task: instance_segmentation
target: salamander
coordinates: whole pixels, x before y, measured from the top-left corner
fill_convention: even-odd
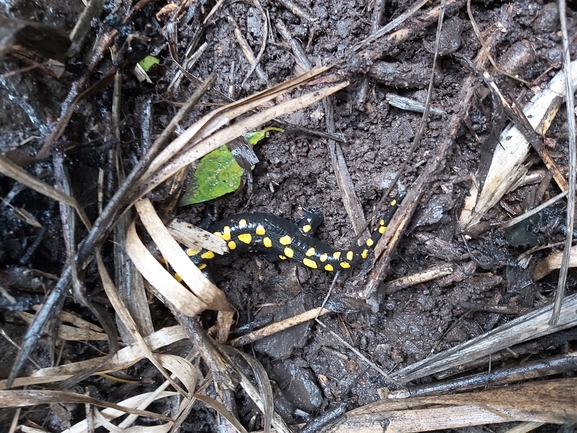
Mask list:
[[[209,230],[226,241],[230,252],[242,252],[265,253],[281,260],[292,260],[312,269],[320,269],[329,272],[346,269],[359,265],[368,258],[374,246],[384,233],[397,208],[403,196],[399,196],[391,202],[389,207],[380,220],[377,228],[363,245],[341,250],[332,247],[313,236],[315,230],[323,221],[322,215],[313,211],[304,211],[304,215],[297,225],[284,218],[266,213],[246,213],[230,216],[211,225]],[[193,262],[202,270],[206,268],[208,264],[215,256],[214,252],[204,249],[200,250],[186,249],[187,253]]]

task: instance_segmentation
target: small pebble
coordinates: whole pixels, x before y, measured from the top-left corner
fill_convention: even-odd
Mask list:
[[[534,26],[535,31],[539,33],[549,33],[554,32],[559,29],[560,24],[559,17],[559,12],[558,7],[556,2],[552,2],[554,3],[549,3],[544,6],[539,15],[535,21]]]
[[[463,30],[463,22],[458,17],[454,17],[443,23],[439,43],[439,56],[445,56],[451,54],[459,49],[462,41],[461,34]],[[424,49],[430,53],[434,53],[435,47],[435,38],[430,42],[424,42]]]
[[[513,44],[501,57],[498,63],[500,69],[512,75],[518,75],[528,68],[527,66],[535,61],[535,52],[530,42],[526,40],[522,40]]]
[[[563,57],[561,48],[555,47],[550,49],[545,53],[545,57],[552,66],[556,66],[561,65]]]

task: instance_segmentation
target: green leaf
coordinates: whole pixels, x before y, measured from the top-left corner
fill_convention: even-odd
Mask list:
[[[181,200],[180,205],[182,206],[199,203],[214,199],[235,191],[239,188],[244,171],[238,164],[226,146],[224,145],[205,156],[200,160],[188,189]]]
[[[148,72],[150,68],[156,64],[160,63],[159,59],[153,56],[148,56],[139,62],[138,62],[145,72]]]
[[[180,206],[195,204],[215,199],[229,193],[236,191],[240,186],[244,170],[236,161],[234,157],[225,144],[219,148],[201,158],[198,164],[187,190],[181,199]],[[249,144],[254,145],[264,139],[269,131],[285,132],[279,128],[270,127],[263,130],[245,134],[243,137]]]

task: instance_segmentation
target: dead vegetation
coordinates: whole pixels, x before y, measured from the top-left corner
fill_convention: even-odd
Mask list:
[[[3,215],[0,288],[6,314],[3,335],[7,354],[0,389],[1,426],[8,431],[195,431],[223,429],[278,431],[425,431],[503,424],[501,431],[532,431],[546,424],[573,425],[577,420],[576,358],[577,298],[569,268],[577,263],[571,229],[563,242],[551,234],[541,246],[512,254],[501,233],[560,201],[567,203],[564,227],[573,227],[575,188],[575,137],[573,92],[577,86],[577,64],[568,58],[574,27],[567,28],[564,2],[560,4],[559,46],[564,64],[536,67],[537,77],[522,72],[536,61],[524,44],[507,57],[500,53],[508,26],[523,34],[513,22],[522,2],[502,6],[499,13],[479,17],[485,8],[460,1],[390,5],[388,24],[382,27],[385,5],[378,0],[356,13],[369,17],[371,34],[353,27],[348,12],[342,44],[317,15],[330,6],[282,1],[275,4],[230,4],[152,3],[142,0],[126,8],[104,11],[102,1],[90,2],[64,42],[60,31],[12,17],[0,19],[2,66],[0,81],[7,93],[25,96],[6,84],[12,77],[36,73],[62,86],[60,113],[38,104],[41,139],[29,140],[34,128],[21,125],[27,136],[18,142],[8,133],[3,141],[0,163]],[[181,243],[225,251],[215,236],[192,239],[184,224],[169,224],[190,165],[213,150],[274,121],[326,144],[323,161],[355,234],[361,237],[370,221],[355,186],[371,158],[350,164],[350,140],[363,141],[341,120],[356,106],[361,120],[384,132],[371,78],[387,89],[429,89],[402,102],[421,114],[412,138],[399,151],[387,186],[375,186],[383,198],[373,204],[377,214],[390,192],[406,189],[406,197],[376,249],[372,270],[340,283],[339,276],[310,284],[322,293],[311,297],[315,305],[233,337],[242,307],[255,315],[275,301],[245,306],[206,278],[182,250]],[[337,377],[315,371],[313,387],[300,392],[309,400],[286,417],[278,407],[283,386],[270,378],[275,362],[250,350],[252,344],[304,325],[321,340],[319,352],[333,350],[359,382],[380,378],[367,395],[378,394],[383,400],[368,404],[357,388],[341,395]],[[427,291],[433,297],[449,286],[458,295],[464,284],[471,288],[466,299],[453,300],[445,293],[437,308],[451,304],[450,316],[429,323],[434,330],[418,341],[429,349],[410,356],[391,340],[380,344],[381,329],[363,339],[386,313],[384,295],[402,310]],[[105,144],[90,150],[106,161],[106,173],[77,180],[68,174],[95,130]],[[59,232],[43,238],[45,222],[38,219],[40,206],[14,198],[28,190],[59,204],[48,212]],[[440,217],[418,232],[440,191],[456,199],[440,213],[453,215],[449,237]],[[152,78],[133,64],[148,52],[163,57],[165,70]],[[12,255],[6,244],[33,227],[38,241]],[[405,265],[405,276],[389,270],[400,252],[413,254],[417,266],[427,257],[426,267]],[[430,37],[422,54],[429,62],[409,64],[407,45]],[[274,193],[257,198],[231,198],[230,210],[241,210],[250,202],[275,205]],[[474,337],[448,339],[468,319],[477,324]],[[484,129],[470,121],[478,107],[486,109],[491,126]],[[99,190],[98,209],[87,209],[82,189]],[[135,91],[135,75],[154,83],[144,98]],[[57,41],[50,49],[30,42],[33,31]],[[246,63],[242,74],[222,59],[233,52]],[[54,264],[33,259],[36,249],[54,250]],[[297,123],[299,110],[322,125],[321,130]],[[500,241],[499,253],[485,263],[482,249]],[[74,59],[82,64],[79,73],[55,74],[56,65],[70,70]],[[23,288],[34,287],[30,305],[19,305]],[[94,123],[75,133],[79,111]],[[439,84],[438,69],[448,75],[456,64],[460,74]],[[270,189],[286,195],[300,186],[284,188],[271,180]],[[421,247],[420,255],[402,245],[409,237]],[[230,36],[219,41],[219,25],[229,24]],[[466,27],[469,46],[454,44]],[[315,363],[302,347],[296,345],[304,363]],[[323,389],[322,402],[315,407],[310,396]],[[87,108],[107,106],[104,118]],[[518,193],[523,205],[507,209],[512,201]],[[290,275],[280,284],[290,297]],[[416,330],[408,330],[397,338],[409,341]],[[378,360],[378,345],[386,352],[387,361]],[[465,151],[466,138],[480,147]],[[379,289],[388,272],[397,276]],[[131,129],[137,150],[125,139]],[[306,293],[295,270],[297,291]],[[267,274],[255,271],[254,286]],[[446,15],[451,18],[452,29],[442,27]],[[358,329],[346,316],[357,313]],[[127,106],[126,93],[140,100]],[[301,158],[303,172],[314,164]],[[149,30],[152,22],[161,24],[161,30]],[[24,409],[46,404],[40,412]],[[314,190],[314,179],[301,189]],[[176,97],[186,85],[186,98]],[[57,117],[49,128],[49,112]],[[14,231],[15,222],[28,228]]]

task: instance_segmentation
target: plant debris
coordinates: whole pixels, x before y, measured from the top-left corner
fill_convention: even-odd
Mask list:
[[[575,133],[572,92],[577,88],[577,62],[570,62],[577,22],[571,5],[516,0],[506,4],[450,0],[439,3],[328,2],[140,2],[121,4],[92,0],[85,6],[53,0],[33,4],[18,0],[0,5],[0,346],[0,431],[122,431],[298,431],[450,431],[465,427],[548,432],[571,428],[577,418],[575,343],[577,336],[576,247],[572,244],[575,185]],[[263,255],[236,255],[227,241],[201,228],[236,213],[261,212],[296,220],[306,214],[304,208],[323,213],[325,222],[313,236],[340,249],[365,242],[374,227],[384,232],[364,267],[325,273],[288,260],[275,261]],[[182,196],[192,179],[197,191],[205,180],[213,183],[207,195],[191,200]],[[405,197],[385,230],[381,217],[392,197]],[[204,252],[211,254],[211,279],[189,259]]]

